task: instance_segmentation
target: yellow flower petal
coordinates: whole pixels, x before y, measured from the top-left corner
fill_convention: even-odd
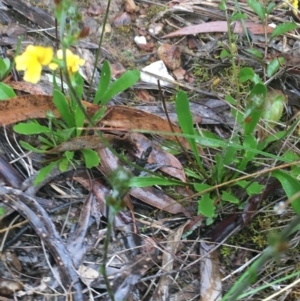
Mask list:
[[[37,46],[36,49],[36,53],[38,60],[39,61],[41,65],[48,65],[51,61],[53,57],[53,49],[50,47],[46,47]]]
[[[40,80],[41,76],[42,67],[41,64],[40,64],[36,62],[32,62],[32,63],[26,70],[24,74],[24,80],[28,82],[35,83],[36,83]]]
[[[58,64],[54,63],[51,63],[47,66],[52,70],[56,70],[58,68]]]
[[[73,54],[70,49],[66,49],[66,56],[67,70],[70,75],[71,75],[79,70],[79,67],[84,65],[85,61],[77,55]],[[60,48],[57,52],[57,58],[61,60],[63,59],[63,50],[61,49]],[[50,69],[54,70],[58,67],[56,63],[52,63],[48,65]]]
[[[51,47],[47,47],[39,46],[28,45],[24,53],[20,55],[15,58],[16,66],[17,71],[25,71],[24,76],[24,80],[32,83],[36,83],[40,80],[42,68],[43,65],[48,65],[52,61],[53,55],[53,51]]]

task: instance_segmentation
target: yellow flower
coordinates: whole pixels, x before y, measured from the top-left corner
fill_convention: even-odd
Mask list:
[[[15,60],[16,64],[16,70],[21,71],[25,71],[24,76],[24,80],[32,83],[36,83],[40,80],[42,68],[42,66],[48,65],[51,61],[53,57],[53,50],[51,47],[47,47],[28,45],[24,53],[20,55],[16,56]]]
[[[66,49],[66,56],[67,70],[69,74],[70,75],[71,75],[79,70],[79,67],[84,65],[85,61],[77,55],[73,54],[69,49]],[[61,60],[63,59],[63,52],[61,49],[57,51],[57,58]],[[51,63],[49,66],[50,69],[55,70],[59,67],[58,66],[56,63]]]

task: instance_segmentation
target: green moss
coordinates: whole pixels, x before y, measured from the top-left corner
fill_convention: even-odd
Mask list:
[[[200,65],[195,65],[192,71],[193,75],[195,76],[197,81],[200,80],[198,81],[204,82],[209,80],[210,78],[209,70],[207,68],[203,67]]]
[[[166,7],[155,5],[151,5],[151,6],[147,8],[146,12],[147,18],[151,19],[152,18],[156,16],[161,12],[167,9],[166,8]]]

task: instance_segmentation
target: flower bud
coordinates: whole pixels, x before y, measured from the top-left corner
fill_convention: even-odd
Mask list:
[[[78,39],[81,39],[87,37],[89,34],[90,28],[88,27],[84,27],[80,32],[78,36]]]

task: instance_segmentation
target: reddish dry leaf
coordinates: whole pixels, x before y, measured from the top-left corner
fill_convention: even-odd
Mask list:
[[[117,62],[115,63],[110,64],[111,72],[111,73],[114,78],[118,78],[119,77],[124,73],[126,72],[126,70],[121,63]]]
[[[155,102],[156,100],[154,96],[150,95],[150,93],[146,90],[137,90],[136,92],[136,96],[140,101],[145,102]]]
[[[41,87],[36,84],[32,84],[27,82],[19,81],[9,81],[4,83],[16,90],[21,91],[32,94],[45,95],[50,95],[46,93],[45,93]]]
[[[171,154],[165,151],[154,141],[152,141],[145,137],[144,135],[136,133],[132,133],[130,136],[133,142],[135,142],[136,150],[135,155],[140,158],[143,152],[144,152],[151,146],[152,150],[147,163],[151,163],[161,164],[166,165],[160,168],[163,172],[184,182],[186,182],[186,177],[183,168],[181,164],[177,158]]]
[[[116,15],[113,21],[114,26],[118,28],[119,27],[129,25],[131,24],[131,19],[130,15],[126,12],[123,12],[123,13]]]
[[[157,50],[157,54],[158,56],[164,63],[169,69],[173,71],[181,66],[181,51],[179,47],[177,46],[166,44],[162,44]]]
[[[94,135],[90,135],[88,136],[83,136],[74,138],[68,141],[66,141],[62,143],[56,147],[51,149],[46,152],[48,153],[55,153],[69,151],[74,151],[84,149],[101,149],[106,147],[102,140],[99,136]],[[124,137],[120,138],[119,136],[108,134],[103,134],[103,136],[107,141],[110,145],[117,146],[135,146],[132,144],[130,144],[130,140],[127,134]]]
[[[182,213],[183,214],[189,218],[191,218],[191,216],[190,212],[179,203],[161,191],[153,188],[152,187],[142,188],[135,187],[130,189],[129,194],[145,203],[150,205],[161,210],[174,214]]]
[[[178,81],[186,79],[185,78],[186,74],[186,70],[185,70],[181,67],[177,68],[177,69],[173,71],[173,74]]]
[[[162,37],[163,38],[169,38],[173,37],[189,35],[193,35],[201,33],[222,32],[227,32],[228,30],[227,22],[225,21],[213,21],[215,22],[210,22],[194,25],[188,26],[180,29],[174,32],[168,34]],[[246,21],[245,24],[247,29],[251,31],[253,35],[254,34],[262,34],[264,33],[264,29],[263,25],[255,23],[256,22]],[[241,23],[242,22],[237,21],[233,26],[233,32],[236,33],[242,34],[244,31],[243,27]],[[271,33],[273,32],[273,28],[269,26],[267,28],[267,33]]]
[[[105,116],[101,119],[101,123],[110,127],[121,128],[129,130],[135,130],[133,129],[154,131],[168,132],[172,132],[169,123],[165,120],[155,115],[148,113],[144,111],[129,107],[121,106],[114,106],[109,109]],[[189,147],[185,139],[181,137],[178,137],[179,140],[184,146]],[[173,129],[175,133],[182,133],[179,127],[173,124]],[[172,140],[177,141],[175,136],[166,136]]]
[[[33,118],[45,118],[47,111],[52,111],[55,115],[55,116],[59,117],[59,114],[52,101],[52,96],[42,95],[27,95],[25,96],[19,96],[0,102],[0,126],[4,126],[25,120]],[[95,113],[100,107],[87,102],[83,101],[82,103],[86,106],[89,114]]]

